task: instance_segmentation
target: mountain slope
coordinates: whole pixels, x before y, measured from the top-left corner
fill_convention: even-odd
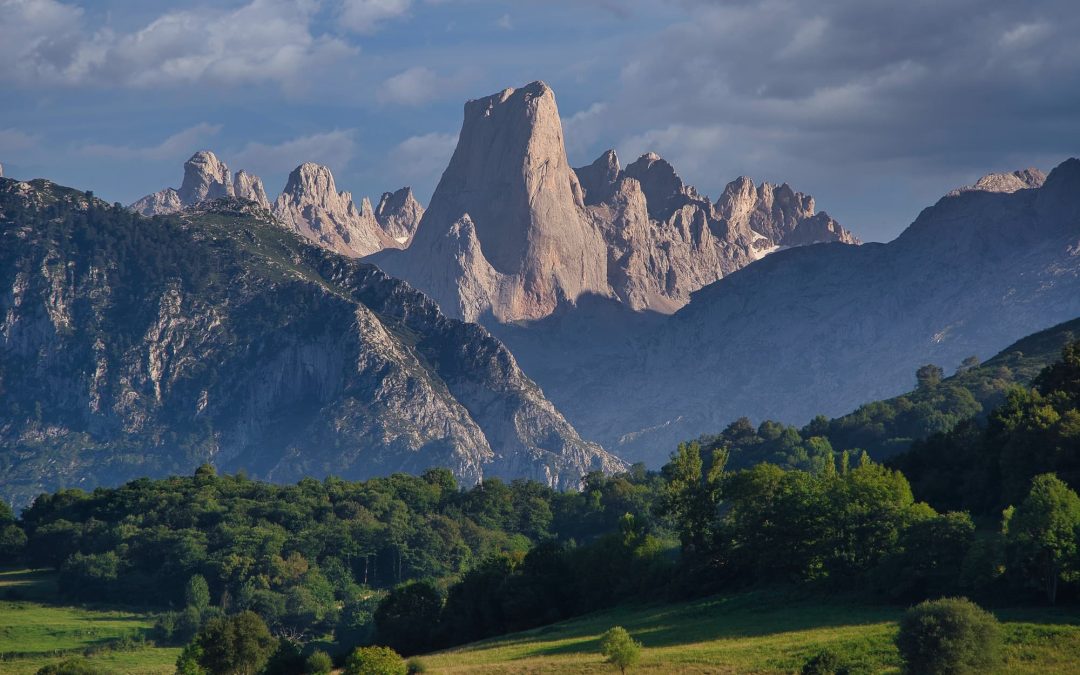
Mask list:
[[[649,322],[611,309],[580,311],[530,330],[497,330],[525,367],[582,433],[605,444],[627,459],[660,463],[678,441],[715,431],[741,415],[801,424],[816,414],[838,415],[865,401],[890,397],[908,389],[918,366],[934,362],[952,371],[966,356],[994,354],[1025,334],[1080,316],[1080,160],[1069,160],[1050,173],[1042,187],[1005,192],[982,189],[953,193],[926,210],[895,242],[854,247],[828,243],[779,251],[695,293],[690,303],[668,320]],[[576,340],[571,351],[560,340]]]
[[[6,498],[24,500],[46,487],[111,483],[134,476],[188,470],[205,461],[277,480],[333,474],[356,478],[447,465],[467,484],[487,475],[531,477],[561,487],[576,485],[584,472],[624,466],[597,445],[583,441],[501,345],[478,326],[446,319],[429,299],[368,265],[327,253],[285,230],[253,202],[208,201],[177,216],[147,219],[46,181],[18,182],[0,178],[0,411],[0,479]]]

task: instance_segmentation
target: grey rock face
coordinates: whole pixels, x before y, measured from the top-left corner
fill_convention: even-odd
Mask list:
[[[371,266],[321,250],[297,236],[280,237],[279,224],[255,204],[228,199],[206,201],[181,213],[181,221],[136,222],[100,216],[98,242],[59,247],[32,216],[40,206],[55,205],[61,214],[88,207],[86,194],[44,182],[22,183],[0,179],[0,367],[5,379],[0,398],[5,410],[33,410],[36,401],[44,413],[9,416],[0,428],[0,485],[21,486],[20,501],[63,485],[114,484],[134,476],[190,470],[207,460],[224,469],[280,481],[332,474],[356,479],[446,465],[467,485],[487,476],[534,478],[561,488],[577,486],[585,472],[622,470],[624,463],[581,438],[518,366],[512,354],[480,326],[447,319],[428,298]],[[151,231],[161,254],[152,261],[141,252],[120,248],[113,265],[100,268],[94,245],[127,236],[130,227]],[[63,228],[73,221],[59,218],[53,226]],[[138,278],[137,290],[125,285]]]
[[[263,183],[259,177],[248,173],[243,170],[239,170],[235,175],[233,179],[233,189],[235,197],[255,202],[260,206],[268,210],[272,208],[266,194]]]
[[[684,183],[669,163],[650,152],[623,170],[614,151],[609,150],[589,166],[572,171],[567,164],[560,122],[553,92],[542,81],[467,103],[458,145],[407,252],[386,251],[370,259],[391,274],[403,278],[433,297],[448,314],[468,320],[500,323],[539,320],[588,296],[617,299],[634,309],[670,313],[684,305],[695,290],[754,261],[783,244],[789,246],[820,241],[857,241],[833,220],[815,214],[812,200],[775,229],[778,238],[755,234],[744,221],[726,221],[709,200]],[[744,205],[749,214],[756,209],[753,203]],[[790,232],[805,224],[797,236]]]
[[[867,401],[886,398],[910,389],[917,367],[932,362],[950,371],[969,355],[991,356],[1021,337],[1080,315],[1080,160],[1070,159],[1056,168],[1039,188],[1002,192],[974,190],[948,195],[924,212],[897,240],[886,244],[808,246],[779,251],[699,290],[674,316],[649,324],[615,312],[566,318],[531,333],[499,333],[557,406],[566,411],[576,428],[628,459],[660,464],[679,441],[718,431],[742,415],[803,425],[816,414],[840,415]],[[732,220],[768,229],[759,218],[771,213],[773,224],[790,223],[789,216],[805,212],[810,204],[795,193],[774,188],[771,200],[743,180],[727,209]],[[545,366],[556,352],[545,345],[560,344],[561,370]],[[808,226],[804,222],[783,236],[792,237]],[[635,392],[633,397],[613,396],[604,392]],[[564,347],[573,338],[574,350]]]
[[[974,185],[964,187],[949,193],[953,195],[968,191],[979,191],[1005,193],[1010,193],[1025,189],[1040,188],[1044,183],[1047,177],[1042,171],[1036,168],[1029,168],[1006,173],[994,173],[988,174],[979,179]]]
[[[233,182],[228,167],[222,162],[211,151],[199,151],[184,164],[184,179],[178,192],[181,202],[188,206],[209,200],[234,196]]]
[[[349,192],[337,192],[333,176],[328,167],[306,162],[291,172],[284,190],[273,206],[273,214],[284,224],[311,241],[329,250],[352,257],[365,256],[388,247],[395,248],[401,245],[384,232],[376,220],[369,201],[365,198],[358,208]]]
[[[463,125],[456,150],[432,198],[407,253],[386,252],[371,260],[395,276],[406,279],[436,299],[448,314],[474,320],[489,313],[500,321],[529,320],[549,315],[561,303],[588,293],[611,295],[606,279],[606,247],[599,232],[585,213],[581,186],[566,160],[561,124],[553,93],[545,83],[537,82],[520,89],[510,89],[466,104]]]
[[[393,192],[387,192],[382,195],[374,213],[375,218],[386,233],[403,247],[407,247],[416,231],[423,216],[424,207],[416,200],[411,187],[405,187]]]
[[[133,210],[146,216],[175,214],[208,201],[217,199],[237,197],[254,201],[264,208],[270,208],[261,180],[256,176],[240,171],[234,178],[226,164],[218,159],[214,152],[200,150],[185,162],[183,180],[180,189],[167,188],[141,198],[129,207]]]

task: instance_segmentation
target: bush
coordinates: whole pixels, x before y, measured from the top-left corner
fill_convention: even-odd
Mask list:
[[[984,672],[998,663],[1002,640],[999,623],[994,616],[966,598],[946,598],[920,603],[907,611],[901,620],[896,642],[905,666],[905,672],[923,675],[955,675]]]
[[[321,675],[332,672],[333,664],[331,657],[326,652],[319,650],[315,650],[307,659],[305,672],[311,675]]]
[[[387,647],[376,647],[357,648],[347,659],[344,670],[344,675],[407,675],[408,671],[405,661],[397,652]]]
[[[407,668],[407,675],[420,675],[428,671],[427,665],[420,658],[413,657],[408,660],[406,664]]]
[[[808,659],[801,669],[801,675],[838,675],[841,671],[843,667],[841,658],[833,651],[829,649],[824,649]]]
[[[601,638],[600,646],[602,655],[606,657],[607,662],[619,668],[621,672],[625,673],[626,669],[634,665],[640,660],[641,644],[633,639],[624,628],[617,626],[607,631]]]
[[[84,658],[77,657],[43,667],[37,671],[37,675],[105,675],[105,671],[99,669]]]

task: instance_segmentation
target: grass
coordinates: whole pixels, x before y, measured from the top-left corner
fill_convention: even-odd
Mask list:
[[[792,598],[779,594],[752,593],[677,604],[628,606],[505,637],[493,639],[423,657],[431,673],[539,673],[616,673],[598,654],[599,635],[614,625],[621,625],[644,645],[641,662],[633,673],[797,673],[808,658],[826,646],[875,673],[899,673],[900,658],[892,642],[902,608],[851,605],[840,602]],[[1080,614],[1033,609],[998,612],[1005,625],[1006,647],[1001,673],[1074,673],[1080,660]]]
[[[16,675],[32,674],[45,665],[86,653],[90,661],[106,672],[144,675],[174,672],[179,649],[160,648],[142,644],[153,625],[153,618],[147,614],[130,611],[107,610],[56,605],[55,575],[43,572],[19,570],[0,572],[0,598],[20,598],[0,600],[0,673]]]

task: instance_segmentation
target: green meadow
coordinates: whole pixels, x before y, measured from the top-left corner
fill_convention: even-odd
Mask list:
[[[423,657],[431,673],[613,673],[598,652],[599,635],[616,624],[624,627],[644,645],[641,662],[632,673],[797,673],[809,657],[826,647],[863,666],[868,673],[899,673],[900,660],[892,641],[902,608],[864,606],[772,594],[748,594],[676,604],[628,606],[500,638],[485,641]],[[1080,662],[1080,614],[1052,610],[1027,609],[996,612],[1004,623],[1007,645],[1000,673],[1075,673]]]

